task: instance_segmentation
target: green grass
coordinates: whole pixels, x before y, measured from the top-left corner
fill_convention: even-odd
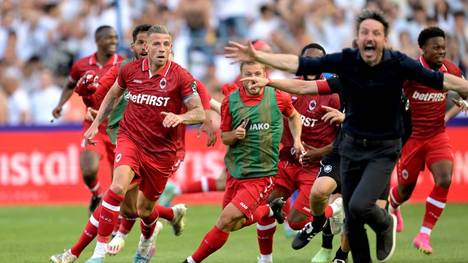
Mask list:
[[[78,237],[87,218],[86,207],[1,207],[0,212],[0,262],[47,262],[51,255],[70,247]],[[455,263],[468,262],[468,205],[461,205],[449,204],[443,214],[432,236],[432,242],[434,249],[434,255],[426,256],[421,254],[411,246],[412,239],[419,229],[422,218],[424,205],[408,205],[403,208],[406,227],[405,231],[397,236],[397,249],[391,262],[446,262]],[[220,209],[214,206],[195,206],[188,209],[187,227],[183,235],[179,237],[173,237],[170,226],[166,225],[158,239],[157,245],[158,250],[153,262],[181,262],[194,251],[205,234],[213,225],[219,213]],[[252,226],[233,233],[224,247],[208,258],[205,262],[255,262],[258,254],[255,227]],[[285,262],[290,263],[310,262],[310,258],[317,250],[320,244],[320,238],[315,239],[304,249],[295,251],[290,248],[291,240],[284,237],[281,226],[276,233],[274,252],[274,262],[279,263]],[[130,262],[137,244],[138,231],[133,231],[127,240],[127,245],[122,253],[115,257],[108,257],[105,262]],[[78,262],[84,262],[91,254],[94,244],[82,253]],[[368,231],[369,236],[374,240],[372,231]],[[335,248],[339,240],[335,237]]]

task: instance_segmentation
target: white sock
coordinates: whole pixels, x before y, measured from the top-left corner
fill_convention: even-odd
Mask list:
[[[433,230],[427,227],[422,226],[420,230],[420,233],[422,233],[426,234],[430,236],[432,231]]]
[[[261,260],[268,261],[272,261],[272,254],[264,255],[261,254],[260,257]]]
[[[106,249],[107,243],[105,243],[97,241],[95,249],[91,258],[101,258],[105,257],[106,251]]]
[[[195,262],[191,256],[187,258],[188,263],[197,263],[196,260]]]
[[[118,231],[115,236],[118,237],[122,237],[120,238],[126,239],[127,235],[128,234],[121,233],[123,232]]]

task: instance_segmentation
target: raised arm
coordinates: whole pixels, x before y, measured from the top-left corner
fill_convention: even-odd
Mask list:
[[[464,79],[448,73],[444,73],[443,76],[443,88],[447,90],[451,90],[457,92],[461,97],[466,98],[468,97],[468,80]]]
[[[299,59],[297,55],[285,54],[280,54],[268,53],[256,50],[250,42],[249,45],[244,45],[230,40],[229,45],[225,47],[225,55],[227,58],[231,58],[238,62],[256,61],[277,69],[284,71],[287,71],[292,73],[296,73],[299,67]]]

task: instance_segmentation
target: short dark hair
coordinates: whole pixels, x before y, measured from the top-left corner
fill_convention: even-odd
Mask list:
[[[95,39],[96,41],[100,38],[102,37],[102,33],[107,30],[114,30],[112,26],[106,25],[102,25],[98,27],[95,31]]]
[[[310,49],[317,49],[322,51],[324,55],[326,55],[326,51],[325,51],[324,47],[317,43],[310,43],[303,47],[303,48],[300,53],[300,56],[303,56],[309,48]]]
[[[134,42],[135,42],[137,38],[137,35],[142,32],[148,32],[152,25],[148,24],[141,24],[137,26],[136,26],[132,32],[133,43]]]
[[[359,32],[359,28],[361,24],[364,20],[370,19],[375,20],[379,22],[383,25],[384,29],[384,35],[387,36],[388,34],[389,28],[389,24],[384,15],[382,12],[375,10],[364,9],[357,18],[356,21],[356,32]]]
[[[441,29],[438,27],[428,27],[421,31],[418,37],[418,44],[420,48],[422,48],[430,38],[439,37],[446,38],[445,32]]]

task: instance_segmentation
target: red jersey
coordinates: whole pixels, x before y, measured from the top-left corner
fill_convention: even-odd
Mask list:
[[[340,102],[338,94],[331,94],[329,95],[312,95],[292,96],[293,106],[301,116],[302,126],[301,140],[305,142],[306,144],[316,148],[320,148],[330,144],[335,140],[336,134],[339,128],[337,125],[331,125],[327,122],[322,121],[321,117],[328,112],[321,106],[327,106],[340,110]],[[284,122],[284,130],[281,142],[283,145],[280,155],[280,159],[289,161],[296,160],[293,154],[291,154],[291,149],[293,146],[293,139],[289,129],[289,125],[287,119]]]
[[[290,117],[294,110],[291,100],[290,96],[286,93],[275,90],[275,94],[278,107],[281,113],[286,117]],[[232,130],[237,127],[232,127],[232,117],[230,113],[229,104],[229,96],[226,96],[223,100],[221,107],[221,127],[220,127],[223,132],[227,132]],[[243,102],[247,106],[254,106],[258,104],[262,100],[263,96],[263,89],[261,95],[253,97],[247,96],[246,92],[244,88],[240,88],[240,96]]]
[[[448,92],[443,90],[437,90],[414,81],[407,81],[404,85],[404,92],[410,103],[411,109],[412,131],[411,137],[416,138],[428,138],[444,131],[445,129],[445,124],[444,120],[446,108],[447,100],[446,100]],[[438,71],[450,73],[457,76],[461,76],[461,71],[458,67],[448,60],[445,59]],[[421,55],[419,62],[426,68],[430,69],[427,63]]]
[[[201,81],[197,80],[195,80],[197,84],[197,88],[204,111],[205,110],[209,110],[210,108],[210,104],[211,96],[210,96],[206,87]],[[179,134],[180,137],[181,135],[182,140],[178,142],[177,158],[180,160],[183,160],[185,156],[185,137],[186,125],[182,124],[180,124],[177,131]],[[186,108],[184,104],[183,111],[184,112],[186,112]]]
[[[109,58],[105,65],[100,65],[97,61],[96,57],[96,53],[89,56],[84,57],[75,62],[72,67],[69,76],[69,81],[76,83],[87,71],[92,70],[97,73],[95,74],[100,77],[104,75],[109,69],[120,64],[124,59],[121,55],[115,54]],[[82,97],[84,103],[87,107],[91,107],[96,110],[99,109],[101,101],[91,100],[86,97]]]
[[[121,68],[118,79],[118,83],[120,87],[127,90],[126,98],[128,99],[128,104],[124,114],[119,132],[125,133],[130,138],[145,151],[151,154],[166,154],[175,159],[176,153],[183,138],[177,130],[180,127],[170,128],[165,128],[162,124],[164,117],[161,112],[171,112],[175,114],[179,114],[183,112],[184,102],[197,94],[197,85],[191,74],[176,63],[172,61],[168,61],[165,66],[153,75],[150,71],[150,66],[147,58],[144,58],[128,63]]]

